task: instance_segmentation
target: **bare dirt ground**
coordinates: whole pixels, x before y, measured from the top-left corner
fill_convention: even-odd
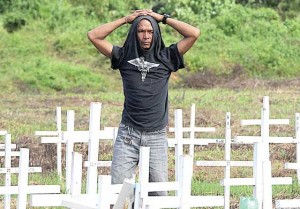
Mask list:
[[[182,82],[182,86],[186,87],[203,89],[219,87],[220,88],[226,88],[238,90],[258,88],[273,89],[273,90],[278,89],[298,89],[300,92],[300,77],[293,78],[289,79],[273,80],[266,80],[260,79],[250,78],[241,67],[235,66],[232,73],[227,76],[219,76],[210,71],[200,72],[185,76],[183,76]]]

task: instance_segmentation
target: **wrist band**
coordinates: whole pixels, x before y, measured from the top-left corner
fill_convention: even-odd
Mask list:
[[[171,17],[169,16],[171,15],[165,14],[163,16],[162,23],[165,24],[166,24],[166,22],[167,18]]]

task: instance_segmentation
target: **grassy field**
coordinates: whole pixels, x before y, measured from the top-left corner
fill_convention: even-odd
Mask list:
[[[263,96],[270,96],[271,118],[290,119],[290,125],[280,126],[271,126],[271,136],[295,136],[295,113],[300,111],[300,61],[299,56],[300,30],[298,10],[300,1],[277,1],[276,5],[271,6],[271,1],[262,1],[258,4],[238,4],[223,0],[191,1],[182,0],[162,1],[134,1],[104,0],[82,0],[48,1],[37,0],[17,1],[5,0],[0,2],[0,71],[1,75],[0,90],[0,130],[6,130],[12,134],[12,140],[19,148],[26,147],[30,148],[30,166],[42,166],[43,174],[29,174],[31,184],[61,184],[63,193],[66,185],[56,175],[56,146],[42,144],[34,131],[55,130],[55,110],[58,105],[62,108],[63,130],[66,130],[66,110],[75,110],[75,130],[88,130],[90,102],[102,102],[101,128],[108,126],[119,126],[123,104],[123,96],[119,73],[110,69],[110,61],[99,54],[95,48],[88,40],[86,36],[87,31],[99,25],[128,15],[133,8],[150,8],[157,6],[158,12],[171,14],[173,18],[187,22],[201,29],[202,36],[185,56],[185,70],[181,70],[170,79],[170,103],[169,126],[174,127],[174,109],[183,109],[184,119],[184,126],[189,126],[190,108],[192,103],[196,103],[196,126],[215,127],[217,132],[209,134],[196,134],[197,139],[203,137],[224,138],[226,111],[231,113],[232,136],[245,135],[260,135],[260,127],[241,127],[240,119],[260,119]],[[192,193],[196,195],[223,194],[223,189],[218,182],[224,177],[223,168],[195,167]],[[294,162],[296,158],[295,144],[280,145],[270,146],[270,155],[272,162],[272,176],[289,176],[296,177],[295,171],[284,169],[284,162]],[[224,160],[224,144],[195,147],[195,160]],[[273,199],[300,197],[300,188],[295,181],[293,185],[273,187]],[[253,149],[251,145],[234,145],[232,149],[232,160],[252,160]],[[232,208],[237,208],[240,196],[251,196],[252,187],[232,187]],[[166,45],[176,42],[182,38],[169,26],[161,25],[162,32]],[[116,31],[107,39],[116,45],[122,45],[130,26],[126,25]],[[231,177],[251,177],[252,169],[232,168]],[[100,148],[103,154],[99,157],[107,160],[111,159],[112,143],[104,142]],[[170,149],[169,159],[170,173],[170,180],[174,179],[174,151]],[[76,144],[75,150],[83,154],[86,160],[87,144]],[[99,169],[99,174],[109,174],[109,168]],[[0,157],[0,167],[4,166],[4,159]],[[18,159],[14,158],[12,164],[18,166]],[[13,175],[13,183],[17,184],[17,176]],[[5,179],[0,176],[0,186]],[[0,195],[0,209],[3,201]],[[4,138],[0,138],[0,143],[4,142]],[[263,81],[255,79],[267,79]]]
[[[62,109],[63,131],[66,127],[66,110],[75,110],[75,130],[88,130],[89,112],[89,106],[91,102],[102,102],[101,128],[108,126],[118,126],[123,105],[123,94],[119,92],[109,92],[111,93],[88,94],[41,94],[37,95],[31,94],[0,94],[0,130],[6,130],[12,134],[12,139],[19,147],[30,147],[31,166],[43,166],[43,174],[30,174],[30,184],[61,184],[55,173],[55,147],[51,145],[40,145],[38,137],[33,134],[38,130],[55,130],[55,108],[59,105]],[[215,127],[217,132],[208,134],[197,134],[196,137],[224,138],[225,120],[226,111],[231,113],[231,119],[232,137],[240,135],[260,135],[260,127],[241,127],[240,120],[245,119],[260,119],[262,100],[264,96],[269,96],[270,102],[270,117],[275,119],[290,119],[290,125],[270,126],[270,136],[295,136],[294,121],[295,113],[300,111],[300,92],[298,87],[290,87],[284,88],[262,88],[232,89],[216,88],[203,90],[183,89],[170,89],[170,108],[169,123],[170,127],[174,127],[174,109],[183,109],[184,126],[189,126],[190,108],[192,103],[196,103],[196,126],[209,127]],[[224,177],[223,168],[211,167],[194,167],[193,194],[200,195],[223,194],[223,189],[218,183]],[[272,161],[272,176],[289,176],[296,177],[295,171],[284,169],[284,162],[292,162],[296,161],[295,144],[277,145],[270,146],[270,157]],[[222,143],[218,145],[200,146],[195,148],[195,160],[224,160],[224,147]],[[295,181],[293,185],[273,187],[273,199],[300,197],[300,188]],[[253,153],[252,145],[234,145],[232,149],[232,160],[251,160]],[[252,187],[242,186],[244,187],[232,187],[232,207],[236,209],[240,196],[251,196]],[[252,168],[232,168],[231,177],[252,177]],[[111,143],[107,142],[100,146],[103,154],[99,157],[108,161],[111,157]],[[170,180],[174,179],[174,152],[170,147]],[[83,144],[78,144],[75,149],[83,154],[86,159],[87,146]],[[99,170],[99,174],[109,174],[109,168]],[[13,164],[17,167],[18,160],[14,159]],[[0,159],[1,168],[5,160]],[[62,181],[62,193],[65,188]],[[13,180],[15,184],[17,178]]]

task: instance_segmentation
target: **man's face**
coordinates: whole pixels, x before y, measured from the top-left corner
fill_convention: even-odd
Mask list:
[[[152,44],[153,34],[153,28],[150,22],[151,21],[145,20],[147,19],[143,19],[139,22],[137,31],[138,39],[139,42],[141,47],[146,50],[150,48]]]

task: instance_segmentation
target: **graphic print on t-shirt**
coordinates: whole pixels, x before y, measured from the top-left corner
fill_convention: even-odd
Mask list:
[[[144,82],[145,79],[147,74],[150,70],[150,68],[154,67],[158,67],[159,65],[159,64],[147,62],[144,57],[139,57],[141,58],[136,58],[132,60],[130,60],[127,62],[137,67],[139,71],[141,71],[142,78],[142,82]]]

